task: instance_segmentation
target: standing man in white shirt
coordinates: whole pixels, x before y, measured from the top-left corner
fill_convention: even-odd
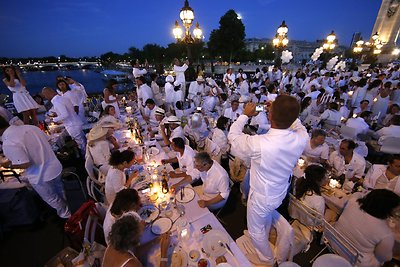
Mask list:
[[[24,175],[28,180],[35,191],[39,194],[41,198],[53,208],[57,210],[58,216],[62,218],[69,218],[71,215],[65,199],[61,179],[62,165],[56,157],[50,146],[46,135],[37,127],[29,125],[14,126],[10,126],[4,118],[0,117],[0,133],[3,143],[3,151],[8,160],[1,164],[2,167],[24,169],[26,170]]]
[[[70,100],[57,94],[54,90],[48,87],[44,87],[42,91],[43,96],[47,99],[53,104],[53,108],[57,116],[52,120],[56,123],[63,123],[66,130],[73,140],[77,143],[80,148],[82,155],[85,155],[86,147],[86,139],[84,134],[82,128],[83,123],[79,117],[76,113],[72,104]]]
[[[193,101],[196,107],[200,106],[201,100],[203,95],[205,91],[205,87],[204,83],[205,81],[203,77],[202,76],[198,76],[196,80],[191,82],[189,88],[188,99]]]
[[[223,82],[225,83],[226,87],[230,88],[230,87],[234,85],[236,77],[234,73],[232,68],[228,68],[226,71],[226,72],[223,77]]]
[[[146,69],[140,69],[140,63],[138,59],[137,60],[133,62],[132,66],[133,68],[132,73],[135,79],[148,73]],[[148,67],[148,63],[146,59],[145,64],[146,68]]]
[[[148,98],[149,99],[154,99],[153,93],[151,88],[146,84],[146,81],[144,77],[142,76],[139,77],[135,79],[137,87],[138,105],[143,108]]]
[[[292,170],[296,164],[298,159],[304,150],[306,143],[309,137],[305,128],[298,119],[300,108],[298,101],[293,97],[285,95],[279,95],[272,104],[269,114],[269,119],[271,123],[271,128],[266,134],[251,136],[243,133],[243,129],[249,118],[258,114],[255,110],[256,105],[252,103],[247,104],[243,113],[231,127],[228,138],[233,147],[251,159],[250,178],[250,192],[248,200],[247,215],[247,223],[250,236],[255,247],[260,260],[268,264],[273,264],[274,257],[269,244],[268,238],[272,220],[272,214],[277,207],[281,204],[287,193],[290,182],[290,177]]]
[[[181,66],[179,59],[175,58],[173,62],[174,66],[173,65],[173,70],[176,76],[176,77],[175,81],[180,84],[181,84],[182,95],[182,99],[185,99],[186,89],[185,71],[188,69],[189,64],[189,60],[186,60],[184,64]]]

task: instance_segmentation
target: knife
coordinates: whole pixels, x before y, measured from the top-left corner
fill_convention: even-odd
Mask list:
[[[227,243],[225,243],[225,246],[234,257],[234,254]]]

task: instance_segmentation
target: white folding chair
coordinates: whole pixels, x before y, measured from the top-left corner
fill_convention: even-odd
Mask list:
[[[331,251],[347,260],[352,266],[357,266],[360,262],[359,260],[362,255],[352,243],[344,236],[325,220],[324,222],[323,240],[325,244],[325,248],[320,251],[310,262],[310,263],[314,262],[317,257],[327,248]]]
[[[382,141],[382,145],[380,151],[384,153],[393,154],[400,154],[400,138],[396,137],[384,137]]]
[[[312,266],[313,267],[338,267],[336,266],[345,267],[351,267],[352,265],[345,259],[335,254],[324,254],[316,259]]]
[[[345,126],[347,125],[342,125],[340,129],[341,135],[345,138],[352,139],[356,139],[357,137],[357,129],[351,127]]]
[[[99,213],[90,213],[86,222],[84,236],[84,242],[87,242],[91,244],[95,241],[96,232],[103,233],[103,227],[102,227],[106,211],[104,206],[100,203],[96,203],[96,208],[98,212]]]
[[[292,194],[289,194],[290,199],[289,202],[289,215],[296,220],[292,222],[292,226],[294,230],[295,240],[294,238],[293,256],[302,251],[308,251],[314,235],[315,231],[322,228],[323,224],[323,215],[314,210],[299,200],[295,198]]]

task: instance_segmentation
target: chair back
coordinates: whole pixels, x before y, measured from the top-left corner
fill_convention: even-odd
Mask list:
[[[279,265],[282,262],[288,261],[292,261],[293,257],[294,235],[294,231],[292,227],[286,219],[280,214],[276,210],[272,212],[272,225],[276,230],[277,236],[276,241],[274,245],[274,255]]]
[[[400,154],[400,138],[396,137],[385,137],[382,141],[382,145],[380,151],[384,153],[393,154]]]
[[[87,191],[89,196],[97,202],[104,202],[105,198],[105,192],[104,194],[105,189],[104,185],[99,182],[99,181],[88,176],[86,180],[86,185]]]
[[[360,253],[351,242],[326,221],[324,219],[324,224],[323,239],[325,243],[330,249],[330,250],[339,255],[348,261],[353,267],[357,264],[361,255]]]
[[[105,215],[105,210],[104,206],[100,203],[95,203],[95,209],[91,210],[93,211],[88,214],[88,216],[85,227],[84,238],[84,242],[88,242],[91,244],[95,241],[96,237],[96,233],[101,234],[99,235],[103,234],[103,227],[102,227]]]
[[[301,201],[296,198],[293,194],[289,194],[289,213],[291,217],[298,220],[303,224],[310,228],[310,230],[313,230],[321,226],[323,226],[324,222],[324,218],[323,215],[311,208]]]
[[[357,135],[357,129],[344,125],[342,125],[340,129],[341,134],[344,138],[355,139],[356,139]]]

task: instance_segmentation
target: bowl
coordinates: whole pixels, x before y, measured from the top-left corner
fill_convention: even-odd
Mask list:
[[[189,252],[189,256],[190,260],[196,262],[200,257],[200,252],[197,250],[192,250]]]

